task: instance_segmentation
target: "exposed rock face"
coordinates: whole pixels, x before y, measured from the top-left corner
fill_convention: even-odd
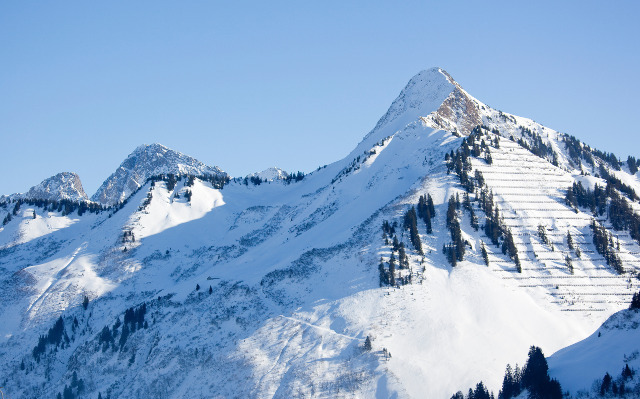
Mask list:
[[[410,80],[398,96],[393,102],[385,114],[378,122],[372,132],[392,124],[396,125],[400,128],[414,121],[421,116],[426,116],[443,103],[457,87],[457,83],[442,69],[437,67],[422,71],[414,76]]]
[[[480,104],[477,100],[470,96],[456,83],[456,87],[437,110],[425,118],[425,122],[429,122],[437,128],[458,133],[465,136],[469,135],[473,128],[482,123],[482,119],[479,112]]]
[[[89,199],[83,188],[80,178],[77,174],[70,172],[62,172],[44,180],[39,184],[30,188],[30,189],[24,196],[25,198],[36,199],[57,200],[86,201]]]
[[[92,200],[106,206],[112,206],[124,200],[141,186],[150,177],[161,174],[165,174],[226,175],[220,168],[208,166],[194,158],[168,148],[160,144],[155,143],[150,145],[143,145],[139,147],[125,159],[115,172],[106,180],[92,197]]]
[[[486,106],[470,95],[442,68],[435,67],[422,71],[414,76],[410,80],[382,117],[371,131],[363,140],[355,153],[363,151],[383,139],[391,133],[402,129],[409,124],[420,120],[432,128],[453,132],[459,135],[468,135],[475,126],[482,124],[481,108]]]

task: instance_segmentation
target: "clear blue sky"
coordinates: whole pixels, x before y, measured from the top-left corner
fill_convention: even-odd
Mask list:
[[[470,94],[497,109],[531,118],[550,127],[571,134],[593,146],[626,159],[628,154],[640,156],[638,93],[640,89],[640,7],[637,1],[436,2],[254,1],[172,1],[9,1],[0,3],[0,137],[2,142],[0,193],[22,192],[59,171],[77,171],[89,196],[135,147],[143,143],[159,142],[238,176],[276,165],[290,171],[308,171],[346,156],[374,125],[406,83],[417,71],[434,66],[444,67]]]

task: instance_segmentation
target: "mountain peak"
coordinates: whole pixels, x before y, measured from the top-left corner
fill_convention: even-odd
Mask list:
[[[112,175],[106,180],[92,197],[93,200],[107,206],[114,205],[124,200],[146,182],[148,178],[161,174],[186,174],[201,175],[205,174],[218,175],[225,174],[220,168],[208,166],[196,159],[169,148],[159,143],[145,144],[138,147],[126,158]]]
[[[169,148],[159,143],[154,143],[150,144],[143,144],[137,147],[134,151],[134,153],[145,152],[159,152],[174,151]]]
[[[259,172],[250,174],[248,177],[259,177],[260,179],[269,181],[282,180],[286,179],[289,175],[289,173],[280,168],[276,167],[271,167]]]
[[[419,72],[410,79],[407,85],[426,84],[432,83],[441,79],[444,77],[449,83],[457,85],[457,82],[452,78],[450,74],[443,69],[439,67],[434,67],[426,69]]]
[[[468,135],[473,128],[482,122],[478,109],[484,105],[471,96],[442,68],[434,67],[420,72],[411,78],[396,100],[392,104],[388,112],[378,123],[384,125],[397,119],[403,123],[409,123],[420,117],[433,128],[445,130],[461,134]]]
[[[457,134],[468,135],[474,127],[483,123],[478,110],[484,105],[468,94],[443,68],[433,67],[422,71],[412,77],[386,112],[380,119],[372,131],[367,134],[361,144],[363,148],[357,147],[356,152],[369,148],[375,143],[395,133],[410,124],[420,120],[435,129],[453,132]]]
[[[44,180],[39,184],[30,188],[28,192],[23,196],[26,198],[35,199],[58,200],[87,201],[88,197],[83,188],[80,178],[76,173],[68,172],[62,172]]]
[[[434,67],[420,72],[411,78],[404,88],[393,102],[388,110],[385,114],[378,122],[374,130],[378,130],[384,127],[392,125],[395,129],[399,129],[407,124],[412,122],[420,116],[426,116],[437,109],[458,86],[458,85],[447,72],[440,68]]]

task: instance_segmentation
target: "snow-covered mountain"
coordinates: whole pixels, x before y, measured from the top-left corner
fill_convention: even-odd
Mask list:
[[[368,134],[360,145],[366,147],[386,137],[379,135],[400,130],[410,124],[419,120],[427,122],[435,128],[468,135],[473,128],[483,122],[479,114],[482,109],[488,108],[463,90],[457,82],[445,71],[440,68],[433,68],[420,72],[411,79],[376,125],[374,129]]]
[[[122,206],[91,212],[69,212],[26,202],[0,203],[0,218],[6,219],[0,232],[0,371],[5,394],[13,398],[69,396],[162,398],[305,397],[447,398],[482,381],[495,392],[501,385],[505,364],[523,363],[532,344],[550,354],[590,336],[612,314],[627,307],[632,294],[638,290],[636,276],[640,262],[636,192],[640,189],[635,159],[621,165],[616,158],[528,119],[494,110],[466,93],[445,71],[435,67],[413,77],[383,117],[347,157],[285,184],[259,184],[239,179],[228,181],[222,172],[160,146],[139,147],[92,198],[106,206],[128,199]]]
[[[76,202],[88,200],[88,196],[84,191],[80,178],[77,174],[69,172],[61,172],[43,181],[39,184],[33,187],[25,194],[25,198],[36,199],[58,200],[63,199],[70,200]]]
[[[252,178],[250,177],[255,177],[259,178],[264,181],[273,181],[282,180],[286,179],[289,175],[289,173],[279,168],[275,167],[271,167],[259,172],[251,174],[246,177]]]
[[[88,201],[89,199],[83,188],[80,178],[77,174],[70,172],[62,172],[44,180],[37,185],[30,188],[27,193],[21,194],[13,194],[9,196],[1,196],[0,200],[17,200],[18,198],[47,200],[54,201],[67,200],[75,202]]]
[[[181,174],[222,176],[227,175],[217,167],[210,167],[193,158],[156,143],[150,145],[143,145],[137,148],[124,160],[113,174],[104,182],[93,196],[92,200],[106,206],[112,206],[124,200],[143,185],[149,177],[164,174]]]

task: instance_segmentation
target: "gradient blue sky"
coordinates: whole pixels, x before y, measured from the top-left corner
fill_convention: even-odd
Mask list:
[[[309,171],[344,157],[375,124],[408,80],[419,71],[436,65],[445,69],[471,94],[494,108],[531,118],[550,127],[571,134],[593,146],[626,159],[628,154],[640,156],[638,93],[640,89],[640,1],[445,2],[245,1],[224,2],[202,1],[153,1],[16,1],[0,3],[0,135],[2,143],[0,193],[22,192],[59,171],[77,172],[90,196],[136,146],[157,141],[239,177],[275,165],[290,171]]]

